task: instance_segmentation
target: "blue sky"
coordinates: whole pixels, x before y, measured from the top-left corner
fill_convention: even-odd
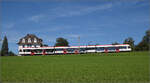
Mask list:
[[[8,39],[9,45],[9,49],[14,52],[17,53],[18,45],[16,44],[19,40],[19,39],[23,37],[27,34],[34,34],[43,39],[44,43],[49,45],[50,46],[54,45],[56,40],[56,38],[61,37],[65,38],[69,41],[70,45],[78,45],[78,36],[80,36],[80,45],[86,45],[90,42],[92,44],[110,44],[114,42],[123,43],[124,39],[128,37],[132,37],[135,41],[135,44],[138,44],[141,40],[144,35],[145,35],[145,31],[149,29],[150,27],[150,4],[149,0],[103,0],[99,1],[93,0],[84,1],[78,0],[77,1],[73,0],[64,0],[60,2],[57,0],[52,0],[46,1],[38,0],[37,2],[28,0],[26,1],[3,1],[0,3],[1,7],[1,21],[0,23],[2,28],[1,29],[2,33],[1,37],[3,38],[5,34],[6,35]]]

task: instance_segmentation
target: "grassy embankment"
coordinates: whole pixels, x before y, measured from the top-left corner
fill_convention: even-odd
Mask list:
[[[2,82],[40,82],[67,83],[146,83],[150,80],[149,77],[150,72],[149,69],[149,63],[150,58],[148,52],[127,52],[123,53],[107,53],[109,54],[101,53],[92,54],[72,55],[65,55],[45,56],[20,56],[22,57],[17,56],[1,57],[1,78]]]

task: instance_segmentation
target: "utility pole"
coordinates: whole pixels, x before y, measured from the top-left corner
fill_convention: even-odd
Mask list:
[[[79,51],[80,53],[80,36],[78,36],[78,41]]]
[[[148,49],[149,51],[149,55],[150,53],[150,36],[147,38],[149,39],[148,43],[149,47]]]
[[[0,36],[0,44],[1,42],[0,46],[0,48],[2,44],[2,40]]]
[[[91,43],[93,42],[91,41],[90,42],[89,40],[88,45],[93,45]]]

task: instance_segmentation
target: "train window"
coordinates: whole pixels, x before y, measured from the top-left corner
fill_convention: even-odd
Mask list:
[[[80,48],[80,51],[85,51],[87,49],[83,48]]]
[[[119,49],[126,49],[128,47],[124,46],[120,46]]]
[[[55,50],[53,49],[46,49],[46,52],[53,52]]]
[[[38,48],[37,53],[41,53],[42,51],[43,50],[39,49]]]
[[[29,50],[24,50],[24,52],[29,52]]]
[[[108,47],[108,50],[115,50],[117,48],[115,47]]]
[[[86,48],[86,50],[95,50],[95,48]]]
[[[63,51],[65,49],[54,49],[57,51]]]
[[[128,48],[131,48],[131,46],[128,46]]]
[[[72,52],[76,49],[73,48],[68,48],[67,51]]]
[[[97,50],[104,50],[104,47],[98,47]]]
[[[31,50],[27,50],[27,52],[31,52]]]

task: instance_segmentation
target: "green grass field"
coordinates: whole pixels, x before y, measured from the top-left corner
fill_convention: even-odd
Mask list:
[[[37,82],[60,83],[148,83],[150,80],[149,62],[150,58],[148,52],[126,52],[124,53],[107,53],[109,54],[101,53],[90,54],[74,55],[65,55],[45,56],[15,56],[1,57],[1,78],[2,82],[32,82],[30,83]]]

